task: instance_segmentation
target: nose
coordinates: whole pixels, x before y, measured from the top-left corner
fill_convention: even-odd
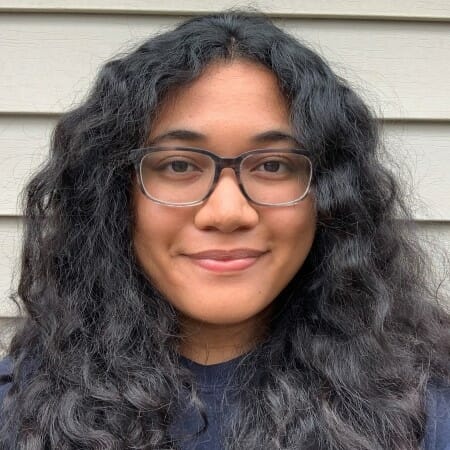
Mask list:
[[[196,226],[200,229],[216,229],[222,232],[229,233],[239,229],[248,229],[253,227],[259,222],[259,214],[241,192],[235,172],[230,167],[222,170],[217,184],[214,190],[205,202],[199,208],[195,215],[194,221]]]

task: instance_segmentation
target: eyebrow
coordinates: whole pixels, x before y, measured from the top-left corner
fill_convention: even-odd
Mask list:
[[[151,145],[158,143],[164,140],[172,139],[189,140],[206,140],[207,136],[201,133],[190,130],[182,129],[174,129],[176,130],[171,130],[153,138],[149,143]],[[270,130],[251,137],[251,141],[256,144],[262,144],[274,141],[292,141],[299,144],[297,139],[288,133],[278,130]]]

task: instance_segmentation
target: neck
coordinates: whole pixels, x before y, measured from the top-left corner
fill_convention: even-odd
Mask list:
[[[267,311],[261,316],[251,318],[244,322],[236,324],[214,324],[196,321],[190,318],[184,316],[180,318],[182,337],[178,350],[180,354],[189,359],[200,364],[207,365],[216,364],[230,360],[250,351],[267,335]]]

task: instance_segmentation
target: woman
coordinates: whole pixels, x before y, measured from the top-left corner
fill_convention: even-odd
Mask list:
[[[27,186],[23,261],[18,295],[26,307],[27,321],[12,341],[9,358],[4,361],[5,379],[0,443],[4,449],[174,449],[446,449],[449,435],[449,316],[438,304],[421,252],[407,225],[407,213],[395,179],[379,162],[377,122],[358,96],[314,53],[258,14],[233,11],[187,20],[172,31],[158,35],[126,55],[105,64],[86,102],[60,119],[54,132],[49,160]]]

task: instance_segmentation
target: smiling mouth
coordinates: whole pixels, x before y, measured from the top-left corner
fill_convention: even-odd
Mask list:
[[[261,255],[267,251],[248,248],[238,248],[236,249],[225,250],[223,249],[212,249],[195,253],[186,254],[188,256],[197,259],[210,259],[221,260],[240,259],[257,257]]]
[[[247,269],[257,262],[259,258],[267,252],[253,249],[235,249],[233,250],[211,250],[185,255],[185,256],[189,257],[194,264],[204,269],[215,272],[220,272],[241,271]]]

